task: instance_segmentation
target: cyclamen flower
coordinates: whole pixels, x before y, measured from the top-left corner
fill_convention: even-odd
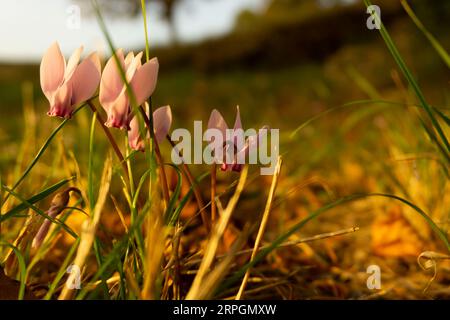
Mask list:
[[[170,129],[172,121],[172,115],[170,106],[165,106],[159,108],[153,112],[153,126],[155,138],[158,144],[162,142],[168,133]],[[129,144],[132,149],[140,151],[144,151],[145,143],[140,134],[139,125],[138,119],[134,116],[130,123],[130,130],[128,133]]]
[[[40,81],[42,90],[50,104],[50,109],[47,114],[51,116],[70,118],[76,105],[91,98],[95,92],[100,82],[101,72],[100,60],[97,53],[92,53],[79,64],[81,54],[84,47],[78,48],[72,55],[66,64],[65,58],[62,54],[57,42],[54,42],[44,55],[41,62],[40,69]]]
[[[120,75],[120,70],[113,55],[105,66],[101,79],[99,97],[100,103],[107,113],[108,117],[105,125],[109,127],[115,127],[120,129],[129,130],[132,116],[131,108],[132,98],[129,97],[126,86]],[[138,53],[135,57],[132,51],[124,58],[123,50],[119,49],[115,54],[120,63],[121,68],[125,72],[126,78],[133,92],[136,104],[140,105],[151,96],[156,86],[158,72],[159,66],[157,58],[152,59],[143,65],[141,64],[142,52]]]
[[[223,159],[215,158],[215,162],[221,165],[221,171],[234,171],[239,172],[242,170],[245,159],[254,148],[260,143],[261,139],[267,132],[267,127],[265,126],[261,129],[260,129],[258,134],[250,135],[245,140],[245,135],[241,121],[239,107],[237,106],[236,118],[233,129],[228,129],[228,126],[220,112],[215,109],[211,112],[208,124],[208,129],[216,129],[220,131],[221,138],[219,142],[223,144]]]

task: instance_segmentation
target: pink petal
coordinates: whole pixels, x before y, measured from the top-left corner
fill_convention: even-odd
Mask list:
[[[128,139],[130,147],[135,150],[140,151],[144,151],[145,144],[141,137],[139,127],[139,122],[136,116],[134,116],[132,120],[130,122],[130,129],[128,132]]]
[[[125,58],[124,63],[125,61],[125,68],[127,69],[130,63],[133,61],[134,57],[134,52],[132,51],[130,52],[129,52]]]
[[[86,59],[90,59],[94,64],[99,73],[101,74],[101,65],[100,58],[97,52],[94,52],[90,54]]]
[[[64,118],[70,118],[72,114],[73,110],[71,102],[72,92],[72,85],[65,83],[60,87],[58,88],[50,102],[51,106],[49,111],[47,114],[51,116],[63,117]]]
[[[141,66],[142,52],[141,52],[133,58],[127,66],[126,75],[126,80],[127,78],[128,83],[130,83],[136,72],[139,67]]]
[[[243,128],[242,125],[240,115],[240,111],[239,106],[237,106],[236,117],[234,126],[234,130],[238,129],[242,129]]]
[[[65,70],[65,60],[60,50],[59,46],[57,42],[54,42],[50,47],[43,56],[40,67],[40,81],[43,92],[49,101],[52,100],[52,96],[58,88],[63,82]]]
[[[242,141],[243,143],[244,137],[244,132],[242,126],[239,106],[237,106],[236,117],[233,132],[232,139],[235,148],[239,148],[239,141]]]
[[[104,109],[108,112],[114,102],[118,97],[121,93],[124,86],[124,84],[121,78],[118,67],[115,60],[114,55],[108,61],[104,69],[101,79],[99,97],[100,102]],[[125,65],[122,48],[116,51],[116,55],[120,62],[123,69]]]
[[[73,90],[72,93],[72,104],[75,105],[88,99],[91,98],[97,89],[101,78],[99,67],[100,63],[98,55],[96,53],[92,54],[79,65],[76,69],[72,77],[71,81]]]
[[[126,94],[125,90],[123,90],[116,100],[112,103],[110,108],[107,113],[108,117],[107,122],[104,124],[109,127],[113,127],[126,130],[130,130],[130,115],[129,100]]]
[[[83,50],[83,48],[82,46],[75,50],[75,51],[69,59],[65,70],[64,81],[66,81],[66,82],[70,80],[73,74],[77,67],[80,60],[81,54]]]
[[[153,112],[153,116],[154,132],[156,140],[158,144],[162,142],[164,140],[170,129],[172,121],[172,115],[170,106],[165,106],[159,108]]]
[[[267,135],[269,128],[268,126],[264,126],[257,132],[259,133],[248,137],[244,148],[239,151],[238,150],[237,157],[238,157],[243,155],[244,157],[248,156],[251,151],[259,145],[261,144],[261,141],[263,137]]]
[[[228,127],[224,119],[220,113],[220,112],[215,109],[211,112],[211,114],[208,123],[208,129],[217,129],[221,131],[223,138],[224,142],[225,141],[226,135],[226,131]]]
[[[135,96],[137,105],[140,105],[151,96],[156,86],[158,73],[159,65],[157,58],[153,58],[137,69],[131,82],[131,86]]]

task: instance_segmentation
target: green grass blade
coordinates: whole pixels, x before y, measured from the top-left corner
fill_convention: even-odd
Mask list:
[[[412,88],[420,103],[426,112],[434,128],[437,132],[440,137],[446,148],[447,152],[450,152],[450,144],[446,136],[439,123],[435,117],[432,110],[431,106],[427,102],[424,95],[421,90],[418,84],[414,78],[400,54],[388,32],[378,15],[374,13],[375,18],[380,24],[380,33],[394,59],[404,76],[407,80],[409,84]],[[364,0],[367,7],[372,6],[370,0]]]
[[[369,197],[383,197],[397,200],[407,205],[416,211],[428,223],[431,228],[443,242],[449,252],[450,252],[450,243],[445,232],[441,230],[425,212],[416,205],[405,199],[394,195],[379,193],[371,193],[369,194],[356,194],[341,198],[313,212],[276,239],[266,248],[261,250],[255,257],[255,259],[242,267],[234,274],[230,278],[225,281],[218,291],[223,290],[237,281],[244,275],[247,270],[255,265],[270,253],[276,249],[292,235],[300,230],[309,222],[325,212],[335,207],[354,201]]]
[[[406,105],[403,103],[391,101],[375,99],[367,99],[365,100],[361,100],[353,101],[340,105],[327,109],[313,116],[302,123],[289,135],[291,139],[295,137],[298,133],[311,123],[321,118],[330,113],[344,108],[361,105],[370,104],[383,104],[390,105],[398,107]]]
[[[47,139],[36,155],[28,166],[25,170],[24,172],[11,189],[13,192],[17,188],[30,172],[44,153],[56,135],[65,125],[70,119],[64,119],[53,131]],[[74,116],[80,109],[84,107],[84,103],[83,105],[76,109],[73,113]],[[9,195],[8,193],[5,197],[4,202],[8,199]]]
[[[138,185],[135,192],[133,199],[133,207],[137,207],[136,206],[139,196],[140,192],[146,179],[149,175],[151,171],[150,169],[149,169],[144,172],[144,173],[141,177]]]
[[[95,203],[94,197],[93,178],[93,172],[94,150],[94,140],[95,126],[95,122],[97,117],[97,113],[95,112],[93,113],[90,131],[89,149],[88,162],[88,194],[89,204],[91,212],[93,211]]]
[[[149,49],[148,30],[147,20],[146,9],[146,2],[145,0],[141,0],[141,4],[144,27],[145,43],[146,62],[147,61],[149,61],[150,57],[149,53]]]
[[[171,217],[168,223],[169,226],[175,226],[176,222],[177,222],[181,213],[181,212],[191,197],[194,191],[194,188],[196,188],[197,184],[201,181],[206,177],[210,175],[210,172],[205,172],[199,177],[194,182],[191,186],[188,192],[180,201],[174,212]],[[203,210],[203,208],[199,208],[199,210]]]
[[[30,198],[25,201],[29,204],[34,204],[44,199],[66,184],[75,178],[71,178],[69,179],[65,179],[49,187]],[[0,222],[4,222],[3,221],[13,217],[20,213],[20,212],[29,208],[29,205],[25,204],[26,203],[21,203],[4,214],[0,216]],[[2,190],[6,188],[3,184],[1,187]]]
[[[177,183],[174,191],[173,192],[167,207],[165,214],[165,219],[166,223],[167,223],[172,220],[172,217],[175,211],[174,210],[177,201],[180,195],[181,190],[182,182],[181,170],[175,165],[171,164],[167,164],[172,167],[176,170],[177,176]]]
[[[80,241],[79,237],[71,247],[62,264],[55,278],[51,284],[48,291],[44,297],[43,299],[46,300],[50,300],[59,283],[63,277],[72,259]]]
[[[5,246],[11,248],[14,252],[17,258],[18,264],[19,264],[20,274],[20,281],[19,294],[18,298],[19,300],[23,300],[25,292],[25,288],[26,282],[25,284],[26,274],[26,267],[25,260],[22,254],[18,248],[11,244],[5,241],[1,240],[0,241],[0,246]]]
[[[18,199],[29,208],[36,212],[38,214],[51,221],[51,222],[56,224],[60,226],[73,237],[76,239],[78,238],[78,235],[69,227],[64,223],[63,223],[57,219],[52,218],[43,211],[32,204],[18,194],[14,192],[10,189],[4,186],[3,185],[3,189],[4,189],[10,194]]]
[[[108,31],[102,15],[98,4],[96,0],[92,0],[91,3],[97,18],[98,23],[103,34],[104,35],[112,55],[116,63],[121,79],[124,84],[126,88],[127,93],[130,98],[133,113],[137,106],[135,95],[131,87],[126,78],[126,74],[124,69],[123,69],[118,57],[117,58],[116,50],[109,32]]]
[[[97,271],[91,280],[91,283],[93,283],[99,279],[107,270],[109,266],[117,260],[120,260],[122,253],[128,244],[129,241],[136,231],[141,228],[141,224],[144,220],[144,218],[148,215],[144,213],[145,214],[140,214],[129,229],[127,234],[120,239],[117,243],[115,243],[113,248],[109,254],[103,259],[103,263]],[[82,300],[89,293],[86,285],[81,291],[76,298],[78,300]],[[148,209],[147,213],[150,211]]]
[[[407,1],[403,0],[400,1],[404,9],[407,13],[411,19],[418,28],[425,36],[429,41],[441,58],[446,65],[450,68],[450,57],[446,50],[445,50],[439,42],[426,28],[423,24],[418,18],[415,14],[412,9],[409,5]]]

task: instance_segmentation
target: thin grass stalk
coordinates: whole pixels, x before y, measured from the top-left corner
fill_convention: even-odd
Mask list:
[[[222,212],[218,221],[213,227],[205,252],[204,256],[199,268],[198,272],[186,297],[187,300],[198,299],[202,294],[202,284],[214,260],[216,252],[220,242],[220,240],[226,228],[237,203],[244,188],[248,173],[248,165],[245,165],[241,173],[238,184],[234,193],[227,206]]]
[[[87,103],[93,112],[97,114],[96,118],[101,126],[112,147],[120,162],[122,166],[124,172],[128,179],[129,175],[128,167],[127,163],[124,158],[122,153],[115,140],[108,128],[104,124],[105,122],[102,116],[98,113],[97,109],[90,99],[89,101],[88,99]]]
[[[217,210],[215,200],[216,196],[217,168],[215,162],[211,167],[211,197],[210,195],[211,201],[211,222],[213,225],[216,219],[216,212]]]
[[[398,50],[380,18],[375,12],[374,17],[381,27],[379,30],[381,35],[387,46],[390,52],[404,76],[408,81],[421,104],[429,118],[434,128],[437,132],[440,137],[446,148],[447,153],[450,152],[450,145],[445,134],[436,118],[433,113],[432,109],[427,102],[418,84],[414,78],[400,54]],[[372,3],[368,0],[363,0],[368,8]]]
[[[68,121],[70,119],[64,119],[52,132],[39,150],[38,152],[31,162],[25,170],[21,177],[19,178],[10,190],[13,191],[16,189],[31,171],[43,154],[50,144],[53,139],[56,135],[65,125]],[[2,201],[2,208],[4,204],[5,204],[9,197],[10,193],[6,194]],[[83,104],[74,111],[73,114],[74,115],[86,105],[84,104]]]
[[[75,267],[76,265],[81,271],[85,265],[86,261],[95,239],[95,235],[106,199],[109,192],[112,174],[112,164],[111,157],[109,154],[106,159],[101,180],[99,194],[93,211],[91,215],[90,219],[85,220],[82,226],[82,232],[80,238],[80,242],[74,262]],[[74,293],[74,290],[65,285],[58,299],[61,300],[66,300],[71,299]],[[74,283],[77,273],[71,273],[68,279],[68,283]]]
[[[426,28],[416,15],[406,0],[400,0],[400,2],[406,12],[414,23],[422,32],[432,45],[436,51],[442,59],[445,64],[450,68],[450,56],[438,41]]]
[[[271,252],[276,249],[292,235],[302,229],[306,224],[325,212],[335,207],[355,201],[371,197],[380,197],[397,200],[415,210],[427,223],[443,243],[448,251],[450,252],[450,242],[445,232],[437,226],[435,222],[420,208],[413,203],[405,199],[395,195],[380,193],[370,193],[368,194],[354,194],[336,200],[312,212],[307,216],[273,241],[256,255],[254,259],[246,264],[220,286],[218,290],[223,290],[237,281],[244,275],[248,268],[252,267]]]
[[[204,209],[205,207],[199,187],[188,166],[183,159],[181,152],[176,149],[175,143],[171,140],[169,136],[166,136],[167,139],[173,148],[178,152],[180,159],[182,159],[182,171],[192,188],[200,213],[203,225],[204,225],[208,233],[209,233],[211,229],[211,225],[207,215]]]
[[[148,62],[150,58],[149,51],[149,46],[148,31],[147,18],[146,9],[146,5],[145,0],[141,0],[141,4],[144,27],[145,43],[146,62],[147,60]]]
[[[345,229],[331,232],[329,232],[320,234],[309,237],[302,238],[297,240],[285,241],[276,248],[283,248],[295,246],[302,243],[306,243],[329,238],[343,235],[353,233],[359,231],[359,227],[353,227]],[[191,261],[185,261],[183,264],[185,268],[187,268],[201,263],[201,259],[196,259]],[[254,248],[247,249],[241,250],[235,253],[234,256],[238,256],[246,254],[252,254]],[[220,260],[228,256],[228,254],[217,255],[217,260]],[[259,250],[263,250],[269,248],[270,245],[264,245],[259,247]]]
[[[264,233],[266,228],[270,212],[280,173],[282,162],[282,158],[283,157],[279,156],[277,162],[270,189],[268,197],[263,215],[257,235],[254,246],[251,256],[250,261],[254,259],[258,251]],[[245,274],[238,292],[235,299],[239,301],[242,297],[248,281],[250,274],[250,268],[248,268]]]
[[[169,204],[170,198],[167,177],[164,167],[164,163],[160,151],[159,146],[154,136],[153,126],[151,121],[145,112],[145,111],[141,105],[139,109],[142,116],[149,132],[151,139],[154,144],[154,151],[160,168],[159,173],[160,171],[160,179],[161,179],[163,195],[167,206],[168,202]]]
[[[163,257],[165,246],[165,240],[166,238],[164,226],[164,218],[161,209],[156,206],[152,206],[149,210],[152,210],[146,221],[147,234],[146,238],[145,271],[143,287],[141,294],[143,299],[148,300],[154,299],[158,297],[157,290],[157,280],[161,273],[161,264]]]
[[[19,291],[18,300],[23,300],[25,292],[25,288],[26,284],[25,282],[26,276],[26,267],[25,260],[21,252],[18,248],[11,244],[5,241],[1,240],[0,241],[0,246],[6,246],[12,249],[12,250],[15,254],[16,255],[19,266],[20,272],[20,284]]]

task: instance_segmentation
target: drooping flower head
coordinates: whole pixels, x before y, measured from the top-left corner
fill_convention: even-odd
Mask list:
[[[55,116],[67,118],[71,117],[75,105],[87,100],[93,96],[100,82],[101,72],[100,60],[97,53],[92,53],[80,63],[79,63],[83,47],[78,48],[72,55],[66,64],[65,59],[61,52],[59,45],[56,41],[50,47],[44,55],[40,65],[40,81],[42,90],[50,104],[50,108],[47,114],[51,116]]]
[[[172,115],[170,106],[165,106],[159,108],[153,112],[153,126],[155,138],[158,144],[162,142],[168,133],[170,129],[172,121]],[[132,119],[130,125],[130,130],[128,133],[129,144],[132,149],[139,151],[144,151],[145,143],[141,136],[139,126],[139,122],[136,115]]]
[[[219,130],[221,138],[218,142],[213,141],[212,143],[223,143],[222,147],[223,149],[223,160],[215,157],[215,161],[217,164],[221,164],[221,171],[234,171],[239,172],[242,170],[245,159],[253,149],[257,146],[261,139],[267,132],[267,126],[264,127],[257,133],[250,135],[245,139],[245,133],[243,129],[240,114],[239,106],[237,106],[236,116],[233,129],[229,129],[226,122],[220,112],[215,109],[212,111],[208,123],[208,129],[214,129]]]
[[[100,103],[107,113],[108,117],[105,125],[109,127],[115,127],[120,129],[129,130],[132,117],[131,106],[133,97],[129,96],[127,88],[121,76],[120,68],[124,71],[126,79],[134,95],[136,105],[140,105],[151,96],[156,86],[158,72],[159,66],[157,58],[154,58],[142,65],[141,61],[142,55],[142,51],[135,56],[132,51],[124,58],[123,50],[119,49],[116,53],[116,57],[120,64],[118,65],[114,56],[110,58],[105,67],[101,79],[99,97]]]

